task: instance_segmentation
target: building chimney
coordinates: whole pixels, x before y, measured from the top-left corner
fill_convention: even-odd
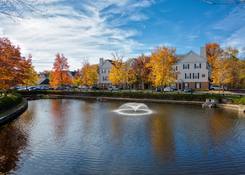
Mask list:
[[[102,58],[99,59],[99,64],[102,65],[103,65],[104,59]]]
[[[201,56],[205,58],[206,58],[206,47],[204,46],[200,48],[200,56]]]

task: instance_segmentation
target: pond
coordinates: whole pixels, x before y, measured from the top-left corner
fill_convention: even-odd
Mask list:
[[[145,103],[154,112],[149,115],[125,116],[112,112],[124,103],[122,102],[103,102],[61,99],[63,100],[45,100],[29,101],[29,107],[27,111],[16,120],[11,123],[0,128],[0,173],[28,175],[69,174],[107,174],[189,174],[245,174],[245,120],[237,118],[236,114],[219,109],[203,109],[199,106]]]

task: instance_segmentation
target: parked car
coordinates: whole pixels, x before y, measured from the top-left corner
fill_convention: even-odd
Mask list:
[[[227,87],[223,86],[211,85],[209,89],[212,90],[227,90]]]
[[[86,86],[79,86],[79,89],[84,90],[88,90],[90,88]]]
[[[166,92],[171,92],[177,90],[176,88],[171,86],[168,86],[164,88],[163,91]]]
[[[17,86],[12,89],[14,89],[18,91],[21,91],[28,90],[26,86]]]
[[[95,86],[93,86],[92,85],[91,90],[99,90],[99,87]]]
[[[186,93],[193,93],[193,89],[189,88],[185,88],[183,91]]]
[[[118,91],[120,89],[118,87],[114,86],[109,86],[108,89],[110,91]]]

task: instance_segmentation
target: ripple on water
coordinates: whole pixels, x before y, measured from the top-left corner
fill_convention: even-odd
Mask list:
[[[111,111],[120,108],[120,103],[116,102],[99,103],[91,101],[87,102],[78,100],[42,100],[29,102],[29,107],[28,112],[24,113],[21,117],[12,123],[9,127],[5,127],[0,130],[0,165],[6,165],[4,169],[0,168],[0,172],[7,173],[28,175],[37,174],[105,174],[245,174],[245,143],[243,138],[245,135],[245,121],[242,119],[235,119],[234,114],[212,109],[208,111],[198,107],[164,104],[147,104],[151,110],[157,112],[149,114],[147,117],[120,117]]]

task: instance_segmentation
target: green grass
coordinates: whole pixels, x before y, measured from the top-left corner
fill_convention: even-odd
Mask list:
[[[245,97],[241,97],[239,98],[234,98],[233,101],[235,104],[240,104],[245,105]]]
[[[0,112],[6,111],[7,110],[21,103],[22,100],[22,96],[19,94],[8,94],[5,96],[0,96]]]

